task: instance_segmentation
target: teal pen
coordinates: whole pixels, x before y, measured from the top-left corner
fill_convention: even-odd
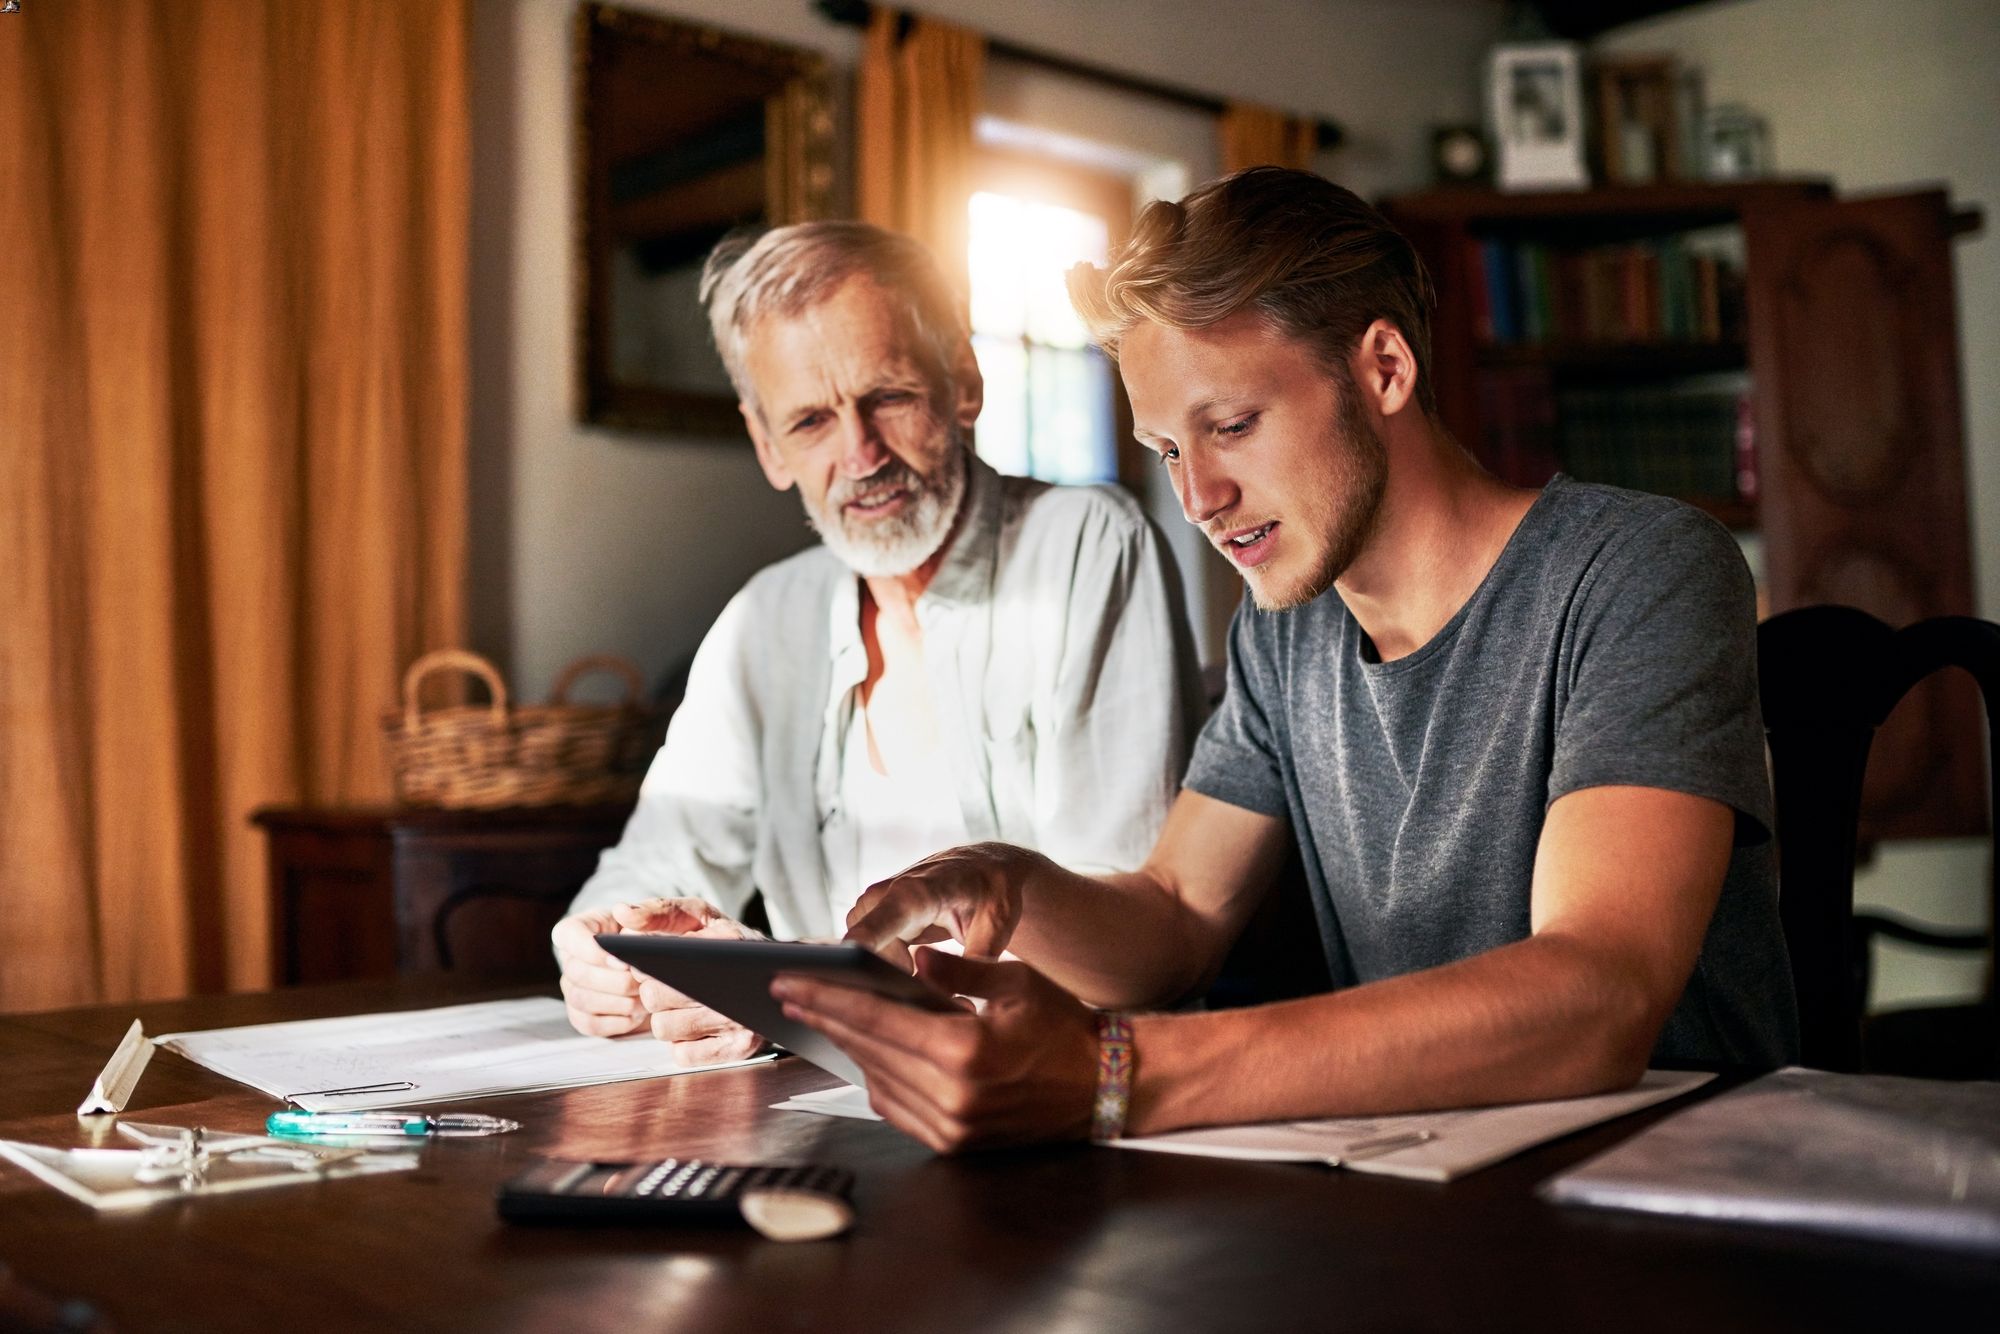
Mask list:
[[[428,1114],[420,1112],[391,1110],[321,1113],[286,1109],[269,1115],[265,1128],[270,1135],[298,1137],[339,1136],[480,1136],[507,1133],[520,1128],[520,1122],[482,1114]]]

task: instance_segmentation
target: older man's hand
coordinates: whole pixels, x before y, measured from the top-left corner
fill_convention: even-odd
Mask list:
[[[977,1012],[944,1013],[927,1011],[869,992],[786,973],[771,986],[787,1017],[810,1025],[838,1044],[864,1071],[872,1107],[892,1124],[939,1152],[1085,1137],[1090,1129],[1097,1076],[1098,1044],[1092,1011],[1025,963],[981,960],[925,949],[916,952],[917,975],[943,991],[984,1001]]]
[[[865,890],[847,917],[845,937],[907,967],[910,945],[952,939],[962,943],[968,956],[998,957],[1010,941],[1021,914],[1021,886],[1038,866],[1049,864],[1040,854],[1004,843],[982,843],[944,850]]]
[[[757,934],[698,899],[664,898],[588,911],[563,919],[551,934],[562,969],[561,986],[571,1024],[581,1033],[598,1036],[618,1036],[649,1029],[655,1037],[670,1044],[675,1060],[686,1067],[742,1059],[755,1054],[764,1044],[760,1036],[606,953],[596,942],[595,935],[625,932],[686,935],[716,938],[757,938]]]

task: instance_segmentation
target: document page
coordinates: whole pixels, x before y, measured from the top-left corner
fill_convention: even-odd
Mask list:
[[[769,1057],[690,1068],[676,1064],[667,1045],[645,1034],[615,1040],[578,1035],[570,1026],[560,999],[533,997],[412,1011],[277,1023],[160,1036],[156,1043],[216,1072],[310,1111],[368,1109],[658,1077],[749,1064]]]
[[[1251,1160],[1318,1162],[1360,1171],[1442,1183],[1548,1141],[1683,1094],[1714,1078],[1709,1073],[1648,1071],[1635,1088],[1618,1093],[1570,1099],[1415,1114],[1266,1123],[1207,1128],[1111,1142],[1121,1148]]]
[[[1417,1114],[1249,1124],[1207,1128],[1111,1142],[1114,1147],[1244,1160],[1316,1163],[1421,1180],[1446,1181],[1561,1136],[1678,1096],[1713,1079],[1710,1073],[1649,1071],[1634,1088],[1619,1093],[1572,1099]],[[864,1089],[844,1086],[792,1096],[772,1107],[821,1115],[878,1120]]]

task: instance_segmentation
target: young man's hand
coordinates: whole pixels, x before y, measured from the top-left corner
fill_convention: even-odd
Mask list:
[[[938,1152],[1085,1137],[1089,1132],[1096,1088],[1098,1049],[1094,1016],[1086,1006],[1024,963],[984,961],[927,949],[916,952],[916,973],[942,991],[983,1000],[978,1012],[948,1014],[921,1010],[866,991],[787,974],[773,981],[772,995],[783,1003],[785,1015],[825,1033],[864,1070],[872,1107],[891,1123]]]
[[[676,1061],[686,1067],[742,1059],[755,1054],[764,1044],[760,1036],[606,953],[595,941],[595,935],[625,932],[686,935],[716,938],[754,938],[758,935],[699,899],[663,898],[588,911],[564,919],[552,930],[552,941],[562,968],[561,986],[571,1024],[582,1034],[616,1037],[649,1028],[655,1037],[670,1044]]]
[[[1005,949],[1021,916],[1021,885],[1047,859],[1036,853],[1004,843],[983,843],[949,849],[926,858],[906,870],[867,888],[848,915],[846,937],[908,968],[910,945],[952,939],[963,943],[967,955],[996,957]]]

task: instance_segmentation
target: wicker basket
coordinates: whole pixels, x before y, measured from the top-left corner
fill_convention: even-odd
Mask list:
[[[632,800],[663,735],[661,715],[643,704],[643,678],[630,662],[610,655],[579,658],[560,673],[546,706],[511,707],[505,685],[490,661],[468,650],[446,649],[429,653],[412,664],[404,676],[402,709],[385,712],[383,723],[398,798],[407,804],[458,809],[605,803]],[[423,711],[418,704],[422,681],[438,671],[465,671],[484,680],[492,697],[489,705],[457,705]],[[624,702],[609,706],[571,705],[567,693],[580,677],[598,670],[622,676],[628,689]]]

